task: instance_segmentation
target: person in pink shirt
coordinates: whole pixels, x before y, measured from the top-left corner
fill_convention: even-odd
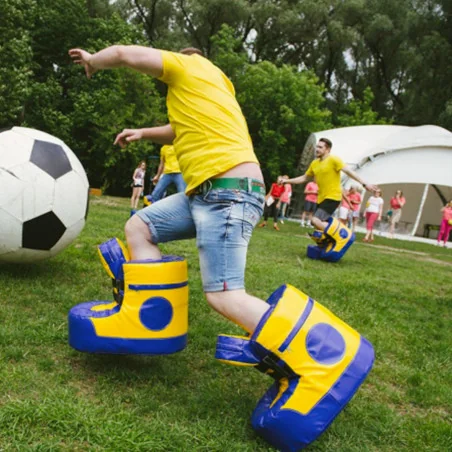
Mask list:
[[[354,186],[356,187],[352,187],[348,195],[348,198],[352,206],[348,216],[351,216],[351,228],[354,233],[359,218],[360,206],[361,206],[362,198],[359,187]]]
[[[346,225],[349,214],[352,210],[352,204],[349,198],[350,194],[354,192],[354,187],[351,187],[348,191],[344,190],[343,189],[342,201],[339,209],[339,213],[338,217],[340,222],[344,225]]]
[[[311,222],[312,216],[317,206],[318,186],[315,180],[307,183],[304,191],[305,195],[304,212],[303,210],[301,221],[301,226],[303,227],[307,226],[312,227]],[[309,218],[305,221],[306,216]]]
[[[280,203],[279,220],[283,225],[284,223],[284,218],[286,218],[286,212],[291,200],[292,194],[292,188],[291,184],[287,183],[285,184],[284,185],[284,191],[280,198]],[[287,174],[282,178],[288,178]]]
[[[439,246],[442,239],[443,241],[443,246],[446,247],[446,244],[449,238],[449,235],[452,229],[452,199],[441,209],[442,214],[443,214],[439,232],[437,240]]]
[[[390,199],[391,217],[390,221],[389,238],[393,238],[394,236],[395,225],[400,221],[402,212],[402,207],[406,204],[406,200],[401,190],[397,190],[394,196]]]

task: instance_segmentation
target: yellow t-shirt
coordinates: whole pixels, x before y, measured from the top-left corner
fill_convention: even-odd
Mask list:
[[[176,137],[173,143],[182,174],[187,184],[186,194],[191,192],[196,187],[208,179],[224,172],[244,162],[258,162],[253,149],[246,122],[235,96],[235,91],[231,82],[219,68],[200,55],[185,55],[162,50],[163,66],[163,74],[159,79],[168,85],[167,104],[169,121],[175,133]]]
[[[342,199],[341,178],[341,169],[346,165],[338,156],[332,155],[328,155],[324,160],[316,159],[312,161],[306,173],[307,176],[314,177],[318,186],[318,198],[317,203],[320,204],[323,200],[328,199],[340,201]]]
[[[163,174],[177,173],[181,172],[175,151],[174,146],[170,145],[165,145],[161,147],[160,155],[164,160],[164,167]]]

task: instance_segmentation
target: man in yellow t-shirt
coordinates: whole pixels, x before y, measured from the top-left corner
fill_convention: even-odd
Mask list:
[[[145,204],[148,205],[161,199],[164,195],[168,187],[172,184],[176,185],[177,192],[184,192],[186,188],[186,184],[182,176],[177,157],[175,153],[174,146],[170,145],[165,145],[161,147],[160,156],[160,163],[156,175],[151,179],[155,186],[151,194],[145,197]]]
[[[161,259],[158,243],[196,237],[204,292],[210,305],[221,314],[252,332],[268,308],[267,302],[250,295],[245,291],[244,278],[248,245],[253,229],[263,213],[265,188],[259,163],[254,152],[246,121],[236,99],[233,85],[223,72],[204,57],[198,49],[188,48],[178,53],[138,46],[111,46],[93,55],[81,49],[73,49],[68,52],[75,63],[82,65],[88,78],[99,70],[127,67],[157,78],[168,85],[167,102],[169,125],[140,129],[124,129],[116,138],[115,143],[124,146],[133,141],[148,139],[160,144],[173,145],[182,174],[187,185],[186,194],[176,193],[139,211],[126,222],[125,233],[132,260]]]
[[[320,138],[316,146],[316,158],[312,161],[305,174],[301,176],[287,180],[288,183],[301,184],[311,181],[315,178],[318,188],[318,192],[317,207],[312,217],[311,222],[316,229],[323,231],[327,228],[329,219],[342,201],[341,175],[341,170],[350,177],[360,183],[367,190],[374,192],[378,187],[374,185],[367,184],[337,156],[330,154],[332,148],[332,144],[330,140],[326,138]]]

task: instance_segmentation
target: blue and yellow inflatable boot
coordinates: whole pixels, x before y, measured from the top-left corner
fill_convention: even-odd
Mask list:
[[[216,358],[226,363],[242,366],[250,366],[274,378],[275,382],[261,399],[252,415],[252,425],[256,432],[279,450],[293,452],[304,448],[320,436],[351,399],[372,368],[374,360],[374,349],[366,339],[320,304],[292,286],[284,285],[274,292],[268,300],[270,306],[251,337],[219,335],[216,352]]]
[[[176,256],[163,256],[161,260],[130,261],[126,247],[116,238],[99,245],[99,254],[102,263],[113,282],[113,296],[115,301],[91,301],[80,304],[72,308],[68,314],[69,334],[69,344],[79,351],[93,353],[130,354],[170,354],[182,350],[187,345],[188,317],[188,280],[186,260]]]
[[[355,240],[355,234],[334,217],[330,217],[328,220],[328,225],[323,232],[318,230],[314,231],[311,235],[311,237],[316,243],[316,245],[308,245],[307,252],[307,256],[312,259],[322,260],[330,262],[335,262],[339,261],[354,242]]]

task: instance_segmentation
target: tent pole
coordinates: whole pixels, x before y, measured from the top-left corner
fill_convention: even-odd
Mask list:
[[[410,236],[414,236],[419,225],[427,195],[428,194],[429,184],[426,184],[424,188],[423,194],[421,199],[421,203],[419,209],[413,228]]]

